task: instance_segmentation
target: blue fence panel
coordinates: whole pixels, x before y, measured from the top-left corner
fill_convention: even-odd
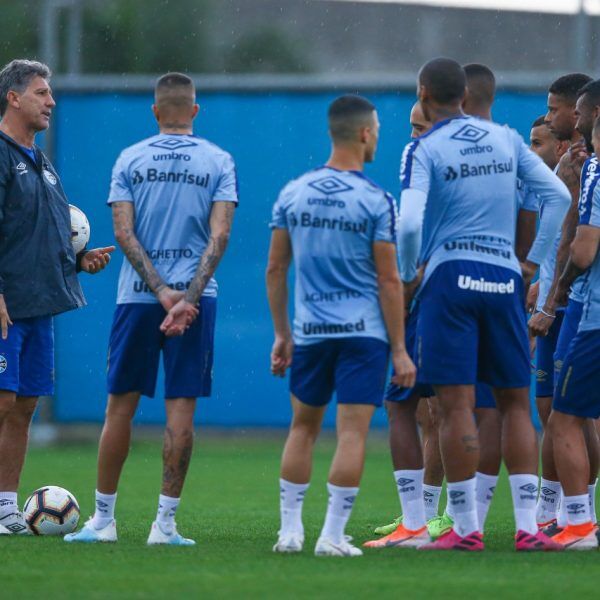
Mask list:
[[[337,95],[332,93],[219,93],[204,96],[194,130],[232,153],[238,166],[241,200],[236,216],[230,246],[216,276],[220,283],[213,398],[199,401],[198,421],[221,426],[287,426],[290,414],[286,382],[270,377],[268,363],[272,334],[264,288],[264,270],[268,247],[270,210],[280,188],[293,177],[326,161],[329,151],[326,124],[327,105]],[[55,162],[70,201],[86,212],[92,225],[92,246],[114,244],[110,212],[106,204],[112,165],[122,149],[157,132],[151,109],[151,94],[91,94],[61,93],[58,99],[55,127]],[[57,380],[55,414],[59,421],[102,421],[106,399],[105,374],[107,343],[114,307],[118,274],[123,255],[118,250],[108,270],[96,276],[81,275],[89,306],[56,318]],[[367,173],[397,196],[400,155],[409,135],[408,115],[415,97],[411,93],[369,93],[378,108],[382,126],[380,144],[375,163],[367,167]],[[508,122],[527,137],[530,123],[545,110],[545,97],[537,94],[500,93],[494,116],[500,122]],[[163,421],[162,378],[158,379],[156,399],[142,399],[138,421],[152,423]],[[378,411],[375,422],[382,425],[385,421],[383,411]],[[333,425],[333,411],[328,412],[327,425]]]

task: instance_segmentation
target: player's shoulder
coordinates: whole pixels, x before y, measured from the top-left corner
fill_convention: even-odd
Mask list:
[[[211,156],[218,160],[225,161],[229,161],[233,162],[233,158],[230,153],[213,142],[199,136],[194,135],[186,136],[190,150],[200,152],[202,153],[203,157]]]
[[[394,201],[393,195],[372,179],[363,172],[359,171],[349,171],[361,185],[363,191],[365,191],[374,198],[377,199],[389,201]]]
[[[146,138],[131,145],[126,147],[120,152],[117,162],[125,162],[130,161],[135,158],[147,153],[150,146],[152,142],[160,136],[151,136],[153,137]]]

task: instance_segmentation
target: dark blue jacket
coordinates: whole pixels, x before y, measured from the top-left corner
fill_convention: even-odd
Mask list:
[[[0,132],[0,293],[4,295],[11,320],[53,315],[83,306],[85,301],[77,276],[76,259],[72,246],[69,207],[65,194],[57,174],[48,160],[38,147],[34,147],[35,161],[12,139]]]

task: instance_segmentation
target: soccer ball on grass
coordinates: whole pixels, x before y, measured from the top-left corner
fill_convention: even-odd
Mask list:
[[[25,503],[23,511],[27,525],[34,535],[63,535],[73,532],[78,525],[80,514],[78,502],[70,492],[63,488],[56,486],[45,486],[34,491]]]

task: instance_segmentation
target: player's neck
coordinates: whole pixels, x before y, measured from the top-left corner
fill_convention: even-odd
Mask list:
[[[572,145],[578,142],[582,139],[582,135],[576,130],[575,129],[569,141],[569,144]]]
[[[33,148],[36,131],[30,129],[18,123],[16,123],[5,117],[0,124],[0,130],[5,134],[22,146],[29,148]]]
[[[328,160],[325,165],[341,171],[364,171],[364,154],[362,150],[349,147],[334,147]]]
[[[168,134],[191,135],[193,132],[193,128],[191,123],[166,122],[166,123],[160,125],[159,130],[161,134]]]
[[[459,105],[449,106],[438,105],[436,106],[429,106],[428,110],[431,122],[434,124],[450,119],[464,116],[460,103]]]
[[[492,121],[492,114],[490,109],[472,109],[474,110],[464,111],[467,115],[479,118],[483,120]]]

